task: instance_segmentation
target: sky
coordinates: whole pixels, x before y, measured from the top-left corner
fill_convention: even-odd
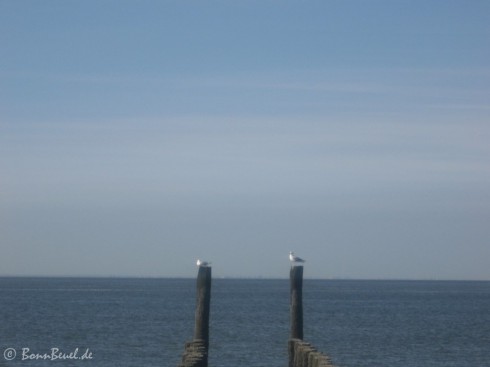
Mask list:
[[[490,280],[490,1],[417,0],[221,1],[0,0],[0,276],[93,276],[194,277],[197,258],[212,262],[214,277],[289,277],[289,250],[306,259],[304,274],[311,278]]]

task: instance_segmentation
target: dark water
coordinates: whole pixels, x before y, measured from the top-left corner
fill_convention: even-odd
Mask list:
[[[76,278],[0,278],[0,366],[177,366],[185,343],[192,338],[194,325],[195,279],[98,279]],[[370,281],[304,280],[304,303],[305,339],[330,355],[338,366],[359,367],[363,366],[410,367],[490,367],[490,282]],[[287,365],[287,341],[289,329],[289,280],[235,280],[213,279],[211,318],[210,366],[219,367],[230,366],[283,367]],[[77,357],[81,357],[88,349],[93,359],[77,360],[22,360],[22,348],[30,348],[25,355],[50,354],[52,347],[67,355],[78,349]],[[17,355],[11,362],[4,358],[4,350],[9,358],[13,351],[6,348],[14,348]]]

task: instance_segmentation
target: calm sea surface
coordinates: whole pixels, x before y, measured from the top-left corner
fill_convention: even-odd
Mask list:
[[[109,279],[87,278],[0,278],[0,366],[178,366],[186,342],[193,337],[195,297],[195,279]],[[370,281],[306,280],[303,289],[305,339],[330,356],[339,367],[383,366],[392,367],[490,367],[490,282]],[[210,366],[287,367],[287,342],[289,330],[289,280],[244,280],[212,279]],[[77,356],[92,352],[92,359],[78,360],[23,360],[23,348],[29,348],[25,356],[51,354],[52,348],[58,348],[60,353],[68,355],[78,349]]]

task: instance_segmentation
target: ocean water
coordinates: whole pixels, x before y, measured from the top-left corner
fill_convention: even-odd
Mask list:
[[[178,366],[185,343],[193,338],[195,295],[195,279],[26,278],[0,278],[0,366]],[[490,367],[490,282],[305,280],[303,294],[305,339],[330,356],[339,367]],[[289,280],[253,280],[213,279],[211,306],[209,366],[287,367],[287,342],[289,331]],[[57,348],[56,356],[66,358],[57,360],[29,359],[52,354],[52,348]],[[86,359],[70,360],[70,352],[80,358],[85,354]]]

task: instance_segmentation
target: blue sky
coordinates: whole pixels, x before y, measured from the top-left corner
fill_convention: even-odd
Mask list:
[[[215,276],[254,277],[288,277],[288,251],[292,250],[307,259],[305,277],[334,278],[490,279],[490,42],[490,4],[486,1],[196,1],[0,1],[0,249],[0,275],[194,276],[197,257],[213,262]]]

